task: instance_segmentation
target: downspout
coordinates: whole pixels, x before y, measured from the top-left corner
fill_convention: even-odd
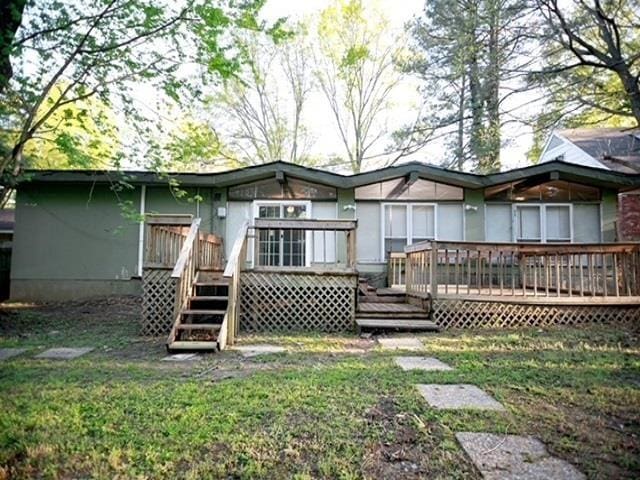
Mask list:
[[[138,275],[141,279],[143,272],[143,263],[144,241],[144,231],[145,225],[144,216],[146,208],[146,185],[141,185],[140,206],[140,217],[139,228],[138,251]]]

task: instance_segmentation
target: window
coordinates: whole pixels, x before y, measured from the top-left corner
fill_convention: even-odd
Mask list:
[[[355,196],[356,200],[411,200],[418,201],[451,200],[463,200],[464,193],[462,188],[423,179],[419,179],[412,181],[404,177],[358,187],[355,190]]]
[[[303,199],[326,200],[335,200],[337,196],[337,192],[335,188],[319,184],[315,184],[287,176],[285,182],[280,182],[274,178],[266,179],[251,183],[233,186],[229,188],[229,200],[278,199]]]
[[[307,246],[310,242],[309,233],[302,230],[291,230],[269,229],[269,230],[259,230],[257,260],[259,266],[281,266],[298,267],[307,265],[310,260]],[[310,207],[309,202],[270,202],[268,203],[257,203],[255,212],[258,218],[272,218],[301,219],[308,218]]]
[[[568,206],[545,206],[546,230],[546,242],[571,242],[571,208]]]
[[[555,204],[547,205],[532,205],[514,205],[514,223],[515,241],[520,242],[572,242],[572,206]]]
[[[383,204],[383,224],[384,232],[383,253],[382,257],[386,258],[389,252],[402,252],[406,245],[421,241],[434,239],[436,230],[435,220],[436,214],[436,206],[425,204]]]
[[[601,196],[599,188],[580,184],[558,180],[541,182],[534,178],[495,186],[485,189],[485,200],[492,201],[513,201],[520,202],[529,201],[546,202],[593,201],[599,201]]]
[[[521,242],[538,242],[542,241],[541,216],[541,206],[528,206],[516,206],[516,213],[515,217],[516,227],[516,241]]]

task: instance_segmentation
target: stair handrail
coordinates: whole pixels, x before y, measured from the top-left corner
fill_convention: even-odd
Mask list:
[[[239,321],[240,273],[242,269],[243,261],[246,257],[247,239],[247,234],[249,226],[249,220],[243,222],[238,231],[222,277],[230,279],[228,290],[228,305],[221,329],[219,339],[219,343],[220,349],[224,349],[227,343],[233,345],[238,331]]]
[[[171,278],[177,279],[175,303],[174,313],[176,316],[180,314],[182,308],[186,306],[198,266],[198,236],[201,219],[196,217],[192,222],[188,233],[183,244],[178,258],[171,274]]]

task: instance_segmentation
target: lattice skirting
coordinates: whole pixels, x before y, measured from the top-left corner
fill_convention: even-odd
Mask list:
[[[161,336],[168,335],[172,327],[174,320],[174,303],[176,286],[175,279],[171,279],[171,270],[163,269],[144,269],[142,281],[143,290],[142,309],[142,328],[141,334],[147,336]]]
[[[357,276],[300,274],[286,274],[255,272],[244,272],[241,277],[240,306],[240,330],[254,332],[306,330],[329,332],[352,330],[355,325],[355,308],[357,285]]]
[[[640,308],[636,307],[603,305],[599,306],[591,305],[532,305],[494,302],[482,302],[463,300],[433,300],[433,319],[442,329],[457,328],[480,328],[531,327],[557,325],[573,325],[591,322],[607,323],[612,322],[636,322],[640,320]]]

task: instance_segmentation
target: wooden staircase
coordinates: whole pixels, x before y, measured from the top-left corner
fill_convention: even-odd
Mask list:
[[[167,350],[171,352],[176,351],[217,350],[221,349],[219,338],[221,329],[228,306],[229,282],[222,275],[222,270],[200,270],[196,274],[186,306],[179,312],[167,342]]]
[[[358,308],[356,314],[356,323],[360,329],[367,328],[367,329],[386,330],[394,329],[399,330],[411,330],[438,331],[439,327],[430,320],[430,314],[427,302],[420,306],[408,303],[405,292],[397,289],[378,289],[368,285],[365,279],[360,279]]]

